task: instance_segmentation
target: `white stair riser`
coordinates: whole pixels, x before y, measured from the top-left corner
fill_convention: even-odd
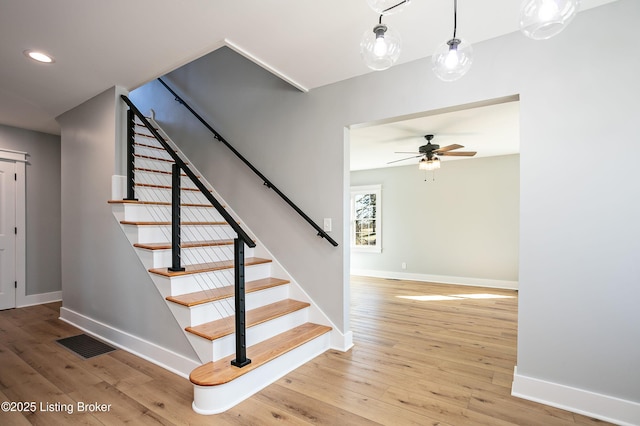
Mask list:
[[[136,168],[142,168],[146,169],[162,171],[167,172],[172,172],[172,162],[152,160],[152,159],[136,157],[135,160],[135,164],[134,164]]]
[[[329,332],[318,337],[294,349],[271,361],[262,367],[251,371],[230,382],[217,386],[202,386],[194,385],[194,399],[192,407],[198,414],[209,415],[221,413],[231,408],[280,378],[316,357],[330,348]]]
[[[162,188],[158,188],[139,186],[135,187],[136,198],[145,201],[150,201],[171,202],[172,193],[170,189]],[[198,191],[193,191],[183,190],[180,195],[182,204],[210,204],[205,195]]]
[[[233,285],[234,281],[233,274],[233,269],[221,270],[198,274],[191,274],[173,277],[171,278],[155,274],[150,274],[153,280],[163,297],[180,295],[228,285]],[[265,263],[263,264],[247,266],[245,269],[245,281],[251,281],[269,277],[271,272],[271,263]]]
[[[221,240],[233,240],[237,236],[229,225],[183,225],[181,228],[181,241],[186,242]],[[133,225],[124,225],[125,232],[133,243],[161,243],[171,241],[171,225],[143,225],[139,226]]]
[[[172,310],[176,318],[180,318],[179,323],[182,327],[195,326],[208,322],[217,320],[227,316],[231,316],[235,313],[234,298],[231,297],[226,299],[190,307],[183,306],[175,303],[169,302]],[[254,309],[289,298],[289,285],[287,284],[259,291],[246,293],[245,300],[246,310]]]
[[[224,300],[207,303],[191,307],[187,307],[173,302],[167,302],[175,317],[182,328],[199,325],[208,322],[217,320],[226,316],[233,316],[235,311],[233,296]],[[289,288],[289,284],[283,285],[255,292],[250,292],[246,294],[246,310],[253,309],[288,298]]]
[[[135,171],[135,181],[139,184],[150,184],[164,186],[172,186],[172,179],[171,175],[167,174],[163,174],[147,172],[137,170],[139,171]],[[186,176],[181,176],[181,188],[196,188],[195,184]]]
[[[157,158],[168,160],[172,160],[172,158],[168,152],[161,148],[161,149],[148,148],[145,146],[135,145],[135,151],[136,155],[141,155],[141,156]],[[153,145],[155,139],[150,141],[148,138],[141,137],[136,141],[142,144],[149,145]],[[136,158],[136,162],[140,159]]]
[[[228,260],[233,259],[233,245],[192,248],[182,248],[181,264],[185,265],[189,265],[207,262],[213,260]],[[170,249],[164,250],[150,250],[137,248],[138,254],[144,265],[147,269],[164,267],[168,267],[172,265],[172,255]],[[245,256],[250,257],[254,256],[254,249],[245,246]]]
[[[153,205],[131,204],[124,204],[124,220],[133,222],[138,221],[153,222],[162,221],[170,221],[171,217],[171,205]],[[221,215],[212,207],[203,207],[181,206],[181,218],[183,222],[207,222],[216,221],[214,222],[224,221]]]
[[[308,320],[308,307],[262,323],[246,329],[246,341],[247,347],[254,345],[307,322]],[[203,348],[202,342],[196,340],[205,341],[211,354],[203,353],[207,360],[202,362],[215,361],[235,353],[235,333],[220,338],[213,341],[206,339],[191,333],[186,333],[195,348]],[[203,355],[198,353],[202,360]]]

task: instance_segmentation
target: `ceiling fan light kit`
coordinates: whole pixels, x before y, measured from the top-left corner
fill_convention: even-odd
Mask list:
[[[388,15],[401,12],[411,1],[405,0],[396,3],[397,0],[367,0],[368,4],[376,13],[380,14],[379,23],[371,30],[366,31],[360,44],[361,54],[365,63],[370,69],[378,71],[388,69],[398,60],[401,49],[401,39],[398,33],[390,30],[388,26],[382,24],[382,17]],[[523,34],[535,40],[547,39],[559,33],[568,25],[578,12],[581,0],[524,0],[521,6],[519,26]],[[470,44],[457,36],[457,0],[454,0],[454,20],[453,37],[438,47],[432,56],[432,69],[435,75],[443,81],[449,82],[457,80],[468,72],[473,62],[473,50]]]
[[[432,159],[427,159],[423,157],[419,162],[419,170],[432,171],[440,168],[440,161],[436,156]]]

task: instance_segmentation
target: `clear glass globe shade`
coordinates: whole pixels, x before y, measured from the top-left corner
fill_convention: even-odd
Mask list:
[[[535,40],[541,40],[550,38],[561,32],[568,25],[578,12],[580,4],[580,0],[525,0],[522,4],[520,14],[520,29],[526,36]]]
[[[401,0],[366,0],[369,5],[376,13],[384,15],[389,15],[400,12],[406,8],[409,4],[411,0],[408,0],[401,4],[396,7],[392,7],[398,4]]]
[[[381,35],[381,31],[376,32],[369,30],[364,33],[360,46],[361,55],[365,63],[370,69],[380,71],[391,67],[398,60],[401,50],[401,39],[399,34],[387,26],[386,29]],[[375,26],[374,30],[379,28],[381,26]]]
[[[443,81],[454,81],[460,78],[467,73],[471,66],[473,61],[473,51],[471,45],[462,39],[455,39],[441,44],[436,50],[432,56],[432,69],[436,76]]]

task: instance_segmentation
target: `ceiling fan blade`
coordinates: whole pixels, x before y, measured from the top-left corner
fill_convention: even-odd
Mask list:
[[[472,156],[476,155],[477,152],[467,151],[462,151],[458,152],[443,152],[437,154],[440,156]]]
[[[420,157],[422,157],[422,153],[421,155],[414,156],[402,159],[396,160],[387,163],[385,164],[389,164],[397,162],[403,161]]]
[[[440,153],[449,151],[461,148],[465,147],[464,146],[457,144],[453,144],[435,150],[436,153]]]

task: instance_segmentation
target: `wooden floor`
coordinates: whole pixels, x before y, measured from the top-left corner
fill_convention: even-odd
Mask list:
[[[0,402],[36,402],[36,412],[17,413],[0,411],[0,425],[76,425],[160,424],[259,425],[284,424],[359,425],[364,424],[405,425],[565,425],[606,424],[583,416],[512,397],[510,389],[516,357],[517,293],[511,291],[352,277],[352,327],[355,345],[350,352],[328,351],[229,411],[215,416],[200,416],[191,411],[192,387],[188,381],[121,350],[84,360],[55,343],[58,338],[76,335],[80,332],[58,319],[60,303],[0,311]],[[108,412],[77,412],[77,401],[110,405]],[[65,407],[72,407],[75,411],[69,415]]]

